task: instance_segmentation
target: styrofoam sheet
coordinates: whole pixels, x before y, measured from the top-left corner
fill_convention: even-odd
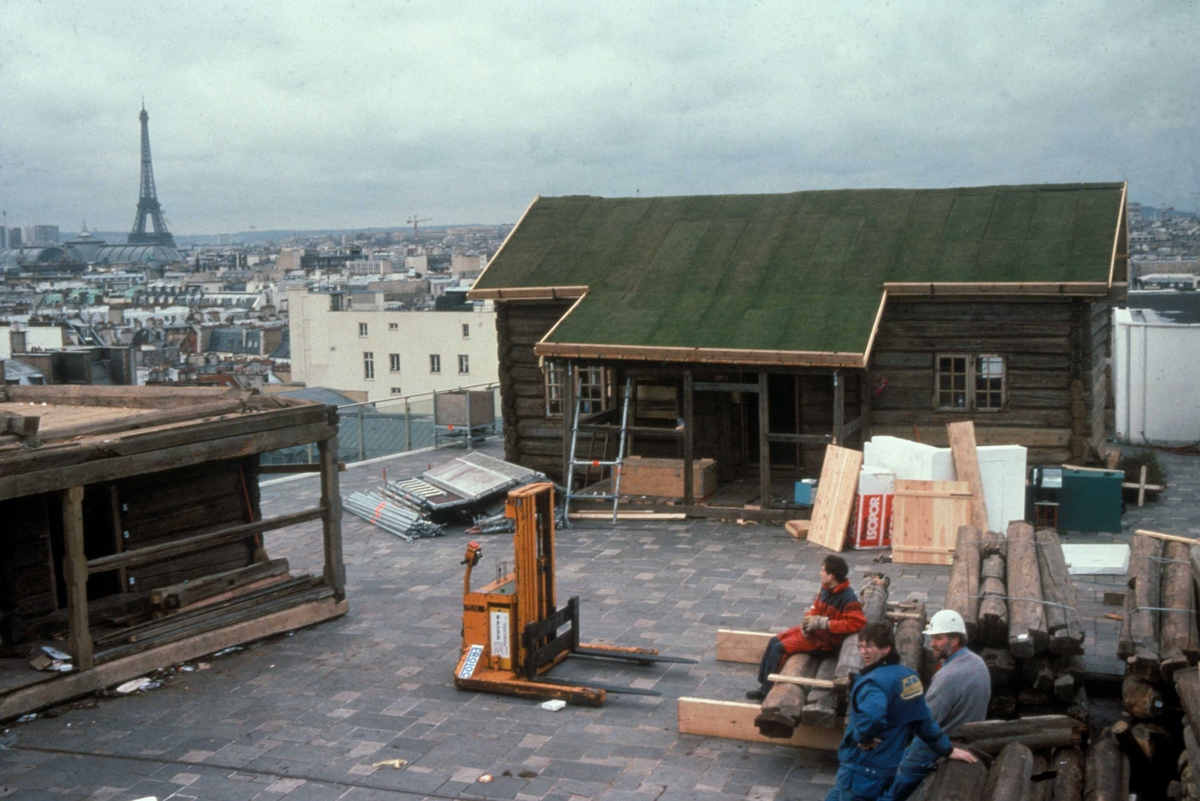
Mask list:
[[[1027,448],[1017,445],[978,446],[977,455],[988,513],[988,522],[990,530],[1005,533],[1010,522],[1025,519],[1025,493]],[[896,437],[875,436],[864,445],[864,465],[889,470],[900,480],[952,481],[957,479],[950,449],[936,447]]]
[[[1130,555],[1130,546],[1126,544],[1062,544],[1062,550],[1071,575],[1125,575],[1128,570]]]

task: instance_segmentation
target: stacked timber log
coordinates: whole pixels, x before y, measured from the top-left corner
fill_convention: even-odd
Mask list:
[[[1123,619],[1118,644],[1118,656],[1126,662],[1122,691],[1123,704],[1127,713],[1136,721],[1148,721],[1159,717],[1167,707],[1164,698],[1170,698],[1172,678],[1180,671],[1200,663],[1200,636],[1197,632],[1195,588],[1200,572],[1200,546],[1190,546],[1185,538],[1164,539],[1165,535],[1152,535],[1139,532],[1132,541]]]
[[[1084,744],[1086,725],[1070,717],[1062,715],[1044,715],[1011,720],[989,720],[966,724],[958,729],[952,738],[956,744],[992,760],[990,768],[986,767],[986,759],[975,765],[942,761],[911,798],[927,801],[961,801],[965,799],[1044,799],[1050,801],[1080,801],[1084,787]]]
[[[990,714],[1009,717],[1019,712],[1065,711],[1082,719],[1087,715],[1087,701],[1083,686],[1083,631],[1076,608],[1076,594],[1057,534],[1049,529],[1035,531],[1028,523],[1012,522],[1006,535],[967,526],[960,527],[945,605],[963,616],[972,648],[982,655],[992,677],[993,691]]]
[[[837,726],[839,707],[845,701],[830,687],[809,687],[777,681],[764,699],[755,723],[761,734],[769,738],[789,739],[797,726],[803,724],[832,728]],[[791,655],[778,670],[780,675],[794,678],[821,679],[848,679],[862,670],[862,661],[857,648],[857,635],[852,635],[843,642],[837,653],[800,653]],[[868,576],[859,593],[859,599],[868,622],[880,622],[886,617],[889,579],[881,574]]]

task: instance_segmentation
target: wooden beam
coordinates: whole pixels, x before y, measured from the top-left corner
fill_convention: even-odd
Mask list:
[[[845,396],[844,377],[835,371],[832,378],[833,382],[833,444],[843,445],[842,433],[844,424],[845,402]]]
[[[758,375],[759,392],[758,397],[759,439],[760,498],[759,505],[765,509],[770,507],[770,468],[768,374],[761,371]]]
[[[648,511],[618,511],[617,520],[657,520],[661,521],[672,520],[683,520],[687,518],[686,514],[681,512],[673,513],[664,513]],[[611,521],[613,516],[611,512],[571,512],[568,517],[572,520],[596,520]]]
[[[324,568],[323,575],[326,584],[333,588],[338,598],[344,597],[345,579],[345,571],[340,523],[342,516],[342,501],[340,493],[337,467],[338,437],[319,442],[319,460],[321,467],[321,506],[323,510],[322,523],[324,554]]]
[[[524,287],[485,289],[473,289],[468,292],[469,299],[511,301],[577,299],[583,297],[589,290],[589,286],[560,286],[558,287]]]
[[[863,422],[863,415],[860,416],[842,426],[839,441],[844,442],[850,436],[861,429]]]
[[[759,389],[758,384],[727,382],[695,382],[694,387],[696,391],[719,392],[738,392],[754,394],[758,393]]]
[[[569,360],[562,364],[562,397],[563,408],[562,421],[562,480],[565,485],[571,476],[570,465],[572,452],[573,428],[576,422],[574,365]],[[573,492],[575,488],[567,486],[567,493]]]
[[[143,408],[166,408],[173,404],[241,398],[252,396],[256,391],[237,388],[230,388],[143,386],[110,386],[90,385],[54,385],[32,386],[21,385],[9,387],[7,395],[11,401],[25,403],[40,403],[87,406]]]
[[[197,658],[225,648],[311,625],[345,614],[348,610],[348,601],[326,598],[213,631],[208,632],[105,663],[87,671],[63,674],[53,680],[0,695],[0,719],[6,719],[59,703],[138,676],[161,667]]]
[[[789,443],[805,445],[826,445],[831,444],[833,440],[833,436],[828,434],[817,435],[813,434],[798,434],[776,433],[769,433],[768,438],[769,442]]]
[[[888,298],[888,291],[885,289],[882,293],[879,305],[863,356],[863,368],[868,368],[874,344],[881,322]]]
[[[46,441],[58,440],[90,435],[107,434],[173,424],[188,421],[199,421],[203,418],[243,412],[245,405],[241,399],[228,399],[196,404],[181,404],[175,408],[163,409],[146,413],[105,420],[98,420],[59,427],[49,427],[43,431],[42,439]]]
[[[1200,545],[1200,539],[1189,538],[1176,535],[1162,533],[1149,530],[1137,529],[1135,534],[1158,539],[1171,542],[1178,542],[1190,545]]]
[[[792,676],[773,673],[768,675],[768,681],[775,683],[793,684],[799,686],[812,687],[824,689],[835,689],[835,681],[801,676]]]
[[[739,630],[718,629],[716,638],[717,660],[747,664],[759,664],[770,639],[774,635],[768,632],[758,632]]]
[[[320,472],[322,466],[318,463],[289,464],[259,465],[258,472],[261,474],[289,474],[312,473]],[[338,472],[345,472],[346,468],[346,462],[338,462]]]
[[[957,480],[969,483],[972,492],[971,511],[971,524],[981,531],[989,530],[987,509],[979,465],[973,420],[946,424]]]
[[[97,558],[83,563],[88,574],[108,571],[123,567],[127,568],[145,564],[212,546],[242,539],[264,532],[323,518],[326,514],[326,507],[322,506],[299,512],[204,533],[181,539]]]
[[[77,670],[90,670],[93,666],[93,646],[89,625],[87,590],[88,565],[84,545],[84,528],[82,504],[84,495],[84,486],[72,486],[61,493],[64,548],[65,553],[63,564],[68,600],[68,648],[74,658]]]
[[[692,371],[688,370],[684,372],[682,389],[683,393],[683,418],[684,422],[682,435],[683,455],[683,499],[684,505],[689,506],[693,504],[694,496],[693,455],[694,447],[694,398],[693,375]]]
[[[678,732],[684,734],[718,737],[772,745],[790,745],[795,747],[829,751],[836,751],[843,733],[844,723],[839,721],[835,728],[817,727],[798,725],[789,740],[768,738],[759,733],[754,721],[760,710],[759,704],[722,701],[689,697],[680,697],[677,706]]]

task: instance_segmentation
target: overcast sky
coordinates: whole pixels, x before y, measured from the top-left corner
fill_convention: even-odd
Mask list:
[[[843,187],[931,187],[1007,183],[1129,180],[1132,200],[1194,210],[1200,202],[1200,38],[1200,9],[1195,2],[815,2],[663,3],[497,2],[221,2],[0,0],[0,203],[11,225],[43,223],[124,231],[132,226],[138,191],[140,102],[146,98],[159,198],[174,233],[219,233],[250,229],[394,226],[416,213],[438,224],[514,222],[536,194],[655,195],[774,192]]]

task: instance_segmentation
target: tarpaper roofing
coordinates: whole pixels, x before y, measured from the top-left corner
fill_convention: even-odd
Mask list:
[[[658,348],[700,348],[864,354],[887,282],[1108,282],[1125,189],[1123,183],[912,189],[810,191],[787,194],[636,198],[563,197],[537,198],[472,290],[586,285],[588,293],[543,341],[551,343]]]

